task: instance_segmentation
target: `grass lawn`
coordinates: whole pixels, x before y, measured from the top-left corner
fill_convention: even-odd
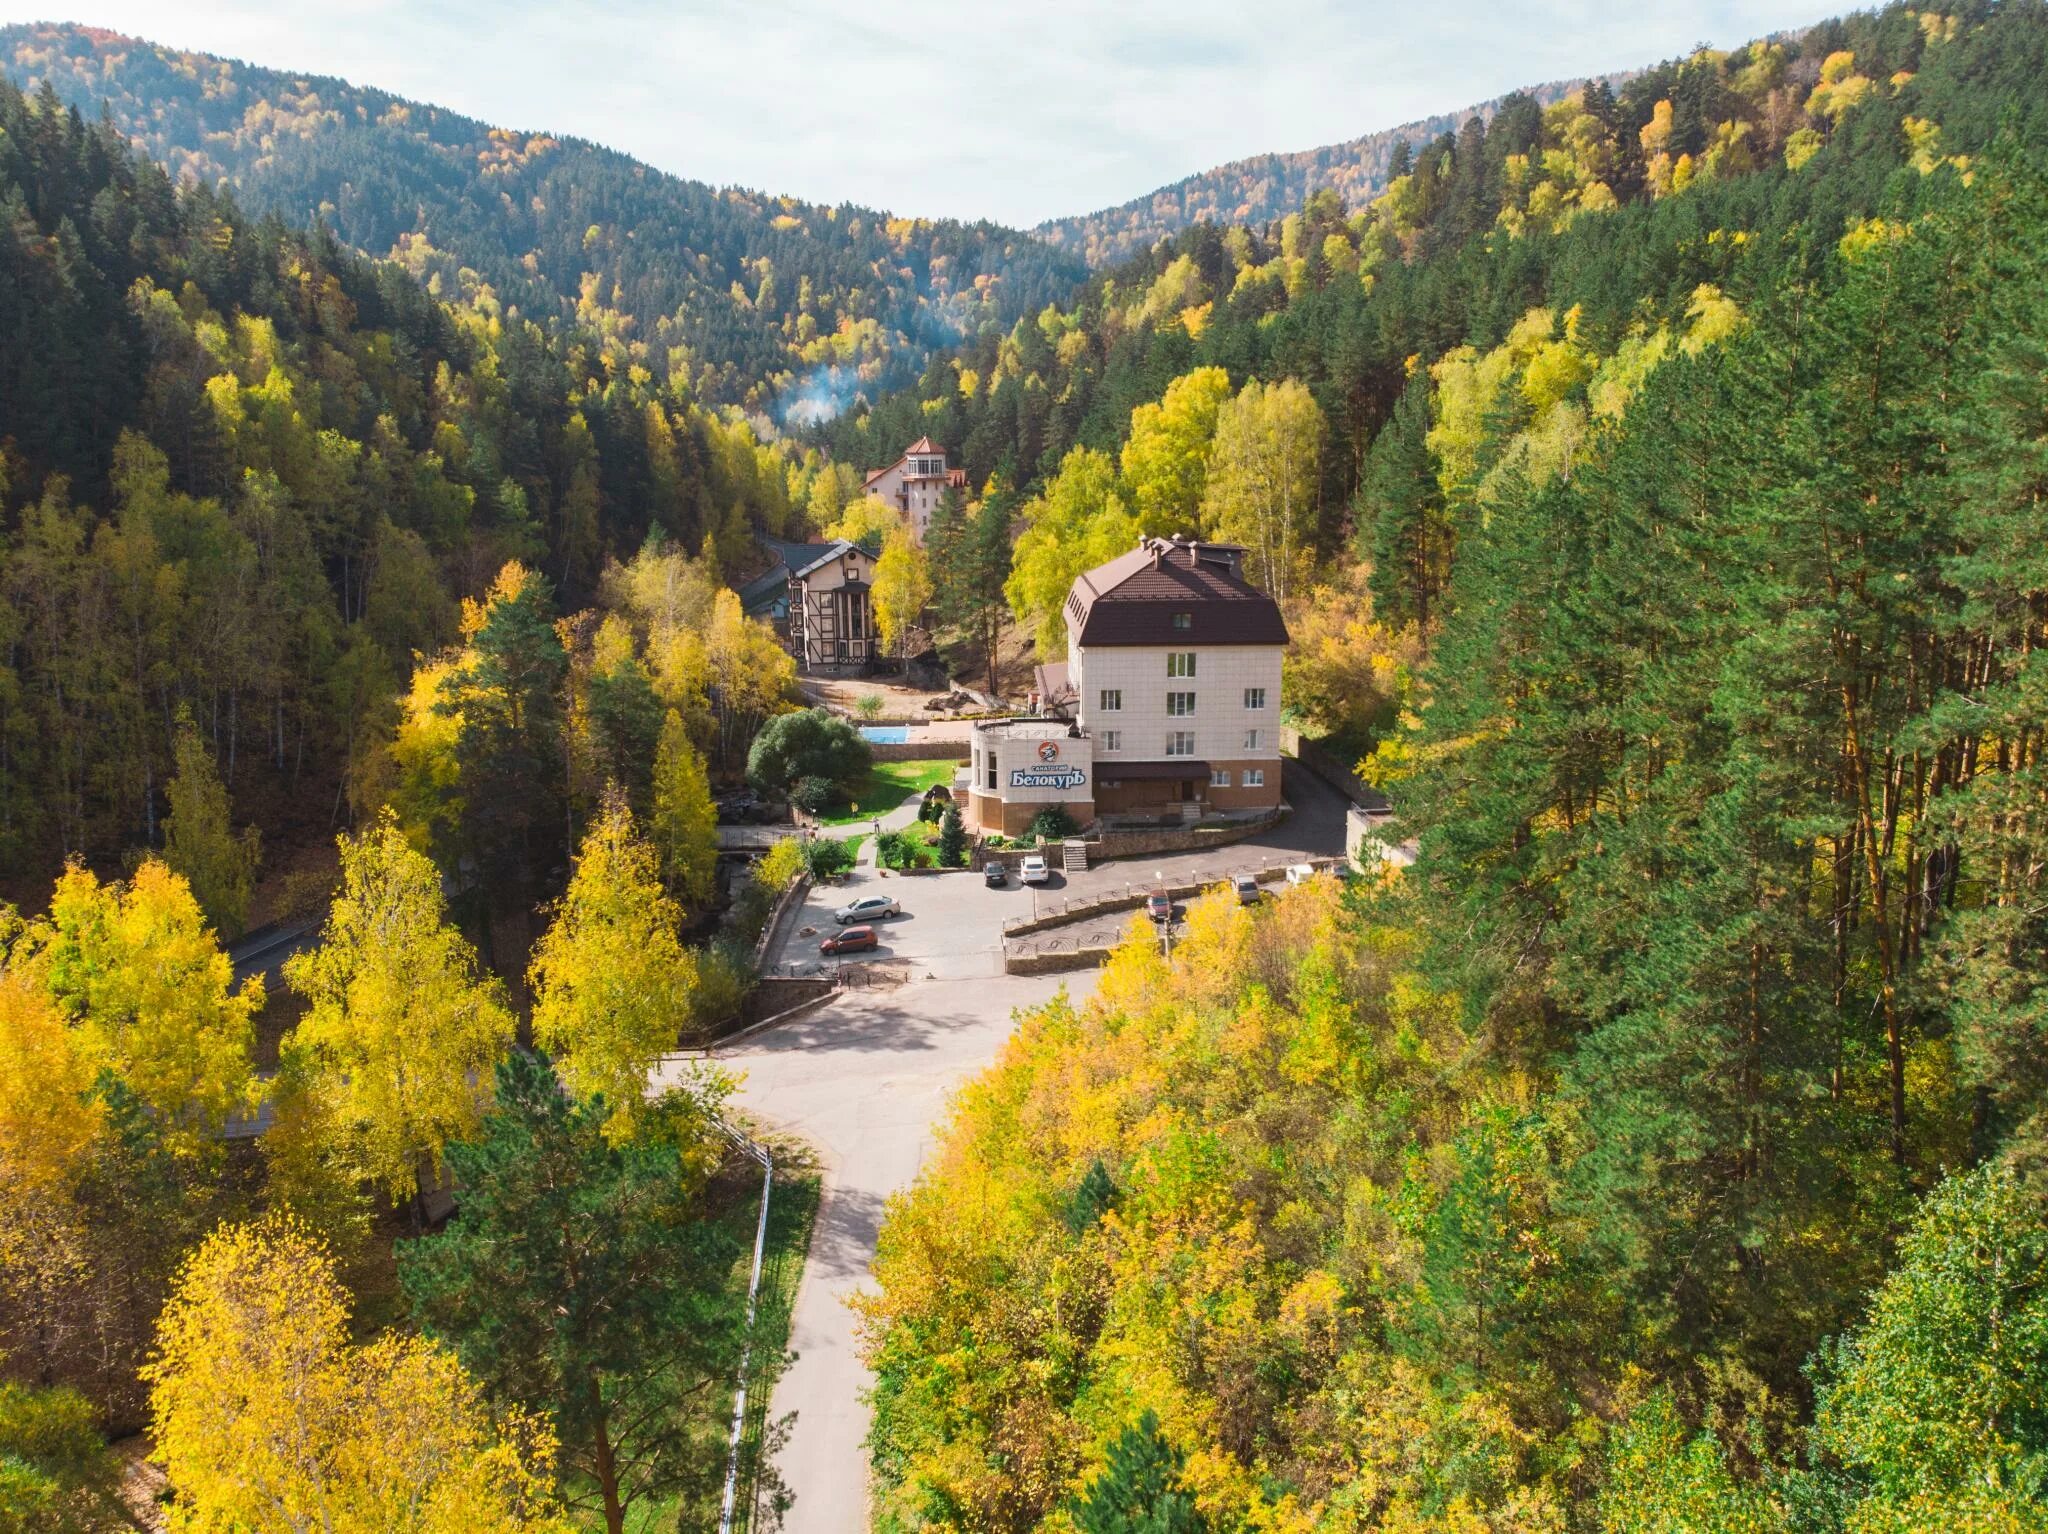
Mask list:
[[[845,803],[832,806],[821,818],[821,823],[831,826],[846,825],[881,816],[894,809],[912,794],[921,795],[934,785],[950,784],[961,763],[950,759],[872,763],[865,777],[845,795]]]
[[[763,1514],[769,1513],[778,1491],[772,1477],[763,1485],[761,1479],[764,1445],[772,1448],[774,1431],[768,1408],[773,1385],[789,1360],[787,1349],[792,1310],[820,1195],[820,1179],[811,1155],[800,1146],[779,1144],[750,1363],[747,1415],[743,1426],[735,1530],[753,1530],[756,1500]],[[628,1512],[628,1534],[671,1534],[676,1528],[712,1528],[717,1523],[734,1398],[728,1385],[703,1399],[685,1430],[698,1445],[706,1475],[693,1495],[645,1500]],[[747,1165],[752,1195],[734,1201],[720,1217],[742,1248],[729,1279],[734,1292],[743,1298],[750,1277],[752,1247],[759,1210],[759,1170]]]

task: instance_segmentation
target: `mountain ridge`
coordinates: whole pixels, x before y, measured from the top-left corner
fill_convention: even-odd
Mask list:
[[[682,378],[701,398],[764,412],[808,390],[873,389],[915,378],[935,344],[968,336],[985,319],[1005,324],[1067,293],[1083,274],[1078,261],[1022,232],[985,221],[903,218],[846,202],[831,206],[678,176],[584,139],[505,127],[328,74],[273,69],[72,24],[24,23],[0,28],[0,71],[30,92],[47,81],[59,99],[91,118],[105,108],[124,137],[177,176],[228,187],[251,213],[327,224],[342,241],[374,257],[397,260],[438,291],[489,286],[505,306],[580,322],[605,336],[615,363]]]
[[[1452,111],[1437,113],[1348,139],[1305,149],[1254,154],[1199,171],[1126,201],[1086,213],[1041,221],[1029,231],[1057,248],[1076,252],[1095,270],[1117,263],[1200,220],[1229,225],[1262,225],[1299,210],[1313,193],[1326,187],[1336,190],[1348,208],[1359,207],[1385,190],[1387,166],[1399,142],[1416,149],[1445,134],[1455,134],[1473,116],[1489,124],[1504,102],[1519,94],[1547,107],[1596,82],[1616,89],[1645,71],[1636,68],[1534,84]]]

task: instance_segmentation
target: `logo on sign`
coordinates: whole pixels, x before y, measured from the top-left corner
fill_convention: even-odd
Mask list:
[[[1086,773],[1076,766],[1046,768],[1042,767],[1013,769],[1010,776],[1010,787],[1014,789],[1049,789],[1072,790],[1081,788],[1086,782]]]
[[[1040,743],[1036,752],[1041,762],[1048,763],[1056,762],[1059,757],[1059,748],[1057,742],[1052,740],[1045,740]]]

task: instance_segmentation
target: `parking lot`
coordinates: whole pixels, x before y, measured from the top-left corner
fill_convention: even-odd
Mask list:
[[[1013,875],[1002,889],[987,888],[978,870],[911,875],[881,871],[872,865],[872,842],[865,845],[863,866],[836,884],[812,888],[802,910],[784,921],[778,948],[769,956],[773,974],[828,974],[840,962],[896,973],[907,979],[965,979],[1002,974],[1004,923],[1065,905],[1116,895],[1142,895],[1149,886],[1218,883],[1234,874],[1342,853],[1346,801],[1317,778],[1289,763],[1285,785],[1293,814],[1256,837],[1224,847],[1116,861],[1070,875],[1055,870],[1046,885],[1022,886]],[[879,948],[839,959],[819,954],[819,941],[839,930],[833,912],[862,896],[889,895],[901,904],[903,915],[874,923]],[[1031,952],[1113,943],[1131,919],[1125,911],[1017,940]]]

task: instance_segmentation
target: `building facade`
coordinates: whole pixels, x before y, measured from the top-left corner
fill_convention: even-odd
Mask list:
[[[798,567],[792,567],[787,580],[788,645],[802,667],[823,671],[863,671],[878,649],[870,597],[874,560],[861,546],[838,539]]]
[[[967,482],[964,469],[949,469],[945,452],[926,436],[913,443],[894,464],[870,472],[863,483],[862,494],[891,504],[904,514],[918,543],[923,542],[933,515],[948,489],[964,490]]]
[[[971,813],[979,828],[1013,834],[1049,803],[1059,802],[1082,824],[1098,818],[1195,821],[1212,814],[1257,812],[1278,805],[1281,795],[1280,710],[1281,660],[1289,637],[1276,602],[1243,579],[1241,547],[1152,537],[1128,554],[1077,577],[1064,609],[1068,633],[1067,660],[1039,669],[1036,703],[1046,718],[978,726],[971,760]],[[1028,758],[1048,741],[1056,754],[1035,764]]]

